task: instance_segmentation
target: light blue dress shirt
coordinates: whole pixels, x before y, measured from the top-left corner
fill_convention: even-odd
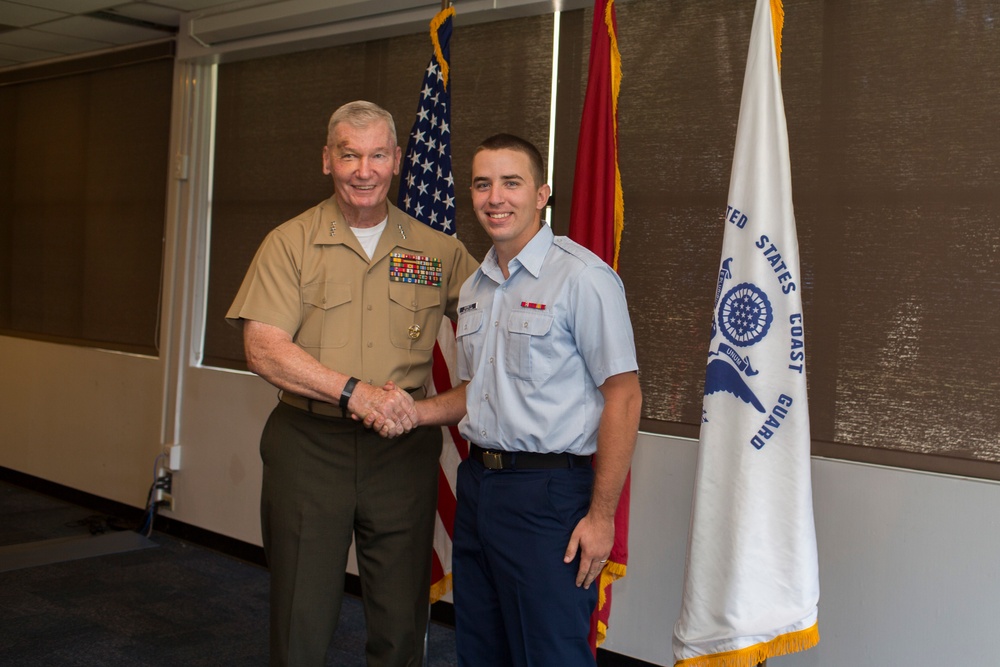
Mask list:
[[[459,424],[460,433],[471,442],[487,449],[590,455],[597,451],[597,432],[605,400],[598,388],[612,375],[638,370],[634,342],[622,281],[608,265],[590,251],[566,237],[555,237],[549,227],[544,226],[508,265],[510,278],[504,279],[492,247],[478,270],[468,278],[461,290],[457,330],[459,378],[469,381],[466,394],[467,414]]]

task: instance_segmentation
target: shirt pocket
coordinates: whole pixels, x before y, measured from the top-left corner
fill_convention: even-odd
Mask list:
[[[406,283],[389,282],[389,337],[395,347],[404,349],[431,350],[437,337],[441,319],[441,299],[440,288],[436,287]]]
[[[478,352],[482,347],[484,339],[482,328],[486,313],[481,308],[459,313],[456,328],[456,343],[466,359],[471,360],[472,369],[479,357]]]
[[[301,346],[309,348],[337,348],[345,346],[350,336],[349,310],[352,299],[351,284],[324,281],[304,285],[302,289],[303,317],[297,336],[297,341]]]
[[[477,333],[481,329],[484,318],[484,312],[481,308],[459,313],[456,331],[456,336],[460,337]]]
[[[507,336],[505,358],[507,374],[513,378],[532,381],[544,380],[551,374],[550,365],[553,349],[551,332],[554,316],[542,312],[524,311],[514,311],[509,317],[507,323]]]

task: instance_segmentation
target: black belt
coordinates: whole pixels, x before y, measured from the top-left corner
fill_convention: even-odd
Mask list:
[[[492,470],[507,469],[549,469],[568,468],[592,465],[592,456],[586,456],[564,453],[511,452],[484,449],[478,445],[470,443],[470,458],[481,463],[487,468]]]
[[[280,391],[279,400],[293,407],[315,414],[330,417],[346,419],[352,419],[350,411],[345,410],[336,405],[327,402],[309,398],[285,391]],[[424,388],[420,388],[407,390],[416,400],[423,398],[425,394]]]

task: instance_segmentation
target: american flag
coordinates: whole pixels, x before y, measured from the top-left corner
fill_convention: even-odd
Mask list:
[[[450,106],[448,82],[449,62],[449,47],[454,9],[448,8],[437,14],[430,23],[430,34],[434,49],[424,76],[417,113],[409,138],[401,170],[398,206],[413,217],[444,233],[455,235],[455,205],[454,182],[451,168],[450,131]],[[468,456],[468,445],[460,436],[456,426],[443,427],[444,444],[439,467],[439,490],[437,520],[435,529],[431,595],[431,602],[436,602],[451,590],[452,577],[451,572],[452,537],[456,502],[456,479],[458,463]],[[445,318],[442,322],[435,347],[430,395],[446,391],[457,383],[457,369],[454,324]]]
[[[401,170],[398,206],[417,219],[440,231],[450,234],[455,234],[455,206],[454,183],[451,167],[450,132],[450,109],[448,88],[449,50],[448,42],[451,35],[453,7],[439,13],[431,23],[431,34],[434,50],[424,76],[416,118],[410,134]]]

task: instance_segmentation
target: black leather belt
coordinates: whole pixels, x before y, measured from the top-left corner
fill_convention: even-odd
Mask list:
[[[478,445],[470,443],[470,458],[481,463],[488,469],[494,470],[507,469],[549,469],[568,468],[592,465],[592,456],[586,456],[564,453],[510,452],[484,449]]]
[[[279,400],[291,406],[311,413],[334,418],[351,419],[351,413],[343,409],[336,405],[323,401],[312,399],[299,395],[285,391],[281,391],[279,395]],[[406,391],[411,394],[415,400],[421,400],[425,395],[425,389],[423,387]]]

